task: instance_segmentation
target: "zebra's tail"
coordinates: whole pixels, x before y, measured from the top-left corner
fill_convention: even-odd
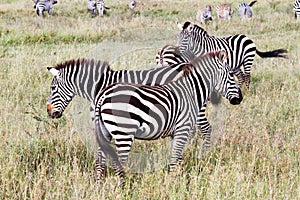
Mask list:
[[[251,2],[250,1],[249,6],[252,7],[257,1],[256,0]]]
[[[262,58],[280,57],[285,58],[287,59],[289,57],[283,53],[285,53],[289,52],[285,49],[279,49],[271,51],[263,52],[260,51],[256,49],[256,51],[257,55],[258,55]]]

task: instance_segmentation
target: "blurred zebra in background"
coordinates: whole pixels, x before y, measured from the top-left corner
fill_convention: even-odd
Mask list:
[[[297,18],[300,19],[300,0],[296,0],[293,5],[293,8],[295,15],[296,20]]]
[[[231,19],[233,14],[233,10],[232,10],[230,5],[226,4],[220,4],[216,6],[216,11],[218,19],[218,20],[222,19],[226,19],[230,20]]]
[[[193,60],[189,63],[181,63],[176,65],[182,66],[183,70],[180,77],[176,80],[163,85],[152,86],[123,83],[117,83],[109,86],[103,90],[96,96],[94,101],[95,109],[95,132],[100,151],[99,157],[100,161],[100,179],[103,178],[103,174],[106,164],[106,157],[112,158],[112,166],[116,174],[121,178],[120,182],[123,183],[124,173],[123,165],[127,160],[134,139],[147,140],[155,140],[159,138],[171,137],[171,148],[170,171],[174,171],[175,167],[181,164],[182,160],[182,152],[190,133],[194,131],[194,127],[198,113],[203,104],[207,101],[213,89],[231,101],[229,102],[235,105],[242,101],[242,97],[239,92],[240,90],[236,83],[233,75],[226,65],[226,52],[216,52],[208,53]],[[113,138],[116,146],[116,151],[110,144]],[[234,90],[236,92],[230,93]]]
[[[132,14],[134,14],[136,6],[136,1],[134,0],[130,0],[128,6],[129,4],[129,9],[130,9]]]
[[[257,2],[256,0],[254,2],[253,0],[250,4],[249,2],[249,6],[247,3],[243,3],[239,5],[238,10],[238,14],[240,18],[240,19],[244,19],[244,17],[248,17],[246,18],[251,19],[253,14],[251,7]]]
[[[38,0],[34,0],[34,7],[36,10],[37,15],[40,16],[44,16],[44,12],[47,11],[50,16],[52,12],[51,11],[55,3],[56,5],[57,1],[58,0],[44,0],[46,1]]]
[[[210,21],[212,21],[212,7],[210,5],[206,5],[205,8],[202,9],[197,12],[196,16],[196,20],[202,23],[202,24],[206,24]]]
[[[89,13],[90,11],[93,16],[99,15],[100,16],[104,16],[105,9],[110,9],[110,8],[105,6],[104,0],[88,0],[87,6]]]
[[[217,37],[208,35],[206,31],[201,27],[190,22],[186,22],[183,26],[177,22],[178,27],[181,31],[178,36],[178,44],[180,47],[180,53],[188,50],[197,56],[212,51],[225,50],[228,55],[228,63],[231,68],[234,72],[238,79],[239,85],[241,88],[244,82],[245,82],[247,89],[250,85],[250,71],[254,61],[255,54],[257,54],[262,58],[276,57],[280,57],[287,58],[287,55],[283,55],[288,51],[284,49],[279,49],[271,51],[263,52],[259,51],[256,47],[255,43],[250,39],[246,36],[242,34],[238,34],[222,38],[217,38]],[[241,69],[242,65],[244,68],[244,73]]]

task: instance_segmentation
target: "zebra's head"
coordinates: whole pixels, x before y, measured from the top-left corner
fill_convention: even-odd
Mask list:
[[[74,96],[75,95],[73,90],[67,82],[60,71],[52,67],[47,67],[47,68],[52,74],[54,76],[52,82],[50,86],[50,95],[47,101],[47,111],[49,116],[53,118],[59,118],[63,115],[62,114],[67,106],[71,101]]]
[[[197,52],[197,46],[202,46],[202,44],[203,38],[208,36],[207,32],[202,28],[199,26],[198,26],[191,22],[185,22],[183,26],[181,24],[177,23],[177,25],[180,31],[182,31],[178,34],[177,38],[178,40],[177,45],[181,46],[180,47],[180,51],[183,52],[187,50],[189,50],[192,52]]]
[[[236,105],[240,104],[243,98],[241,90],[238,85],[234,77],[234,73],[230,68],[227,62],[227,53],[223,50],[215,52],[212,52],[212,54],[215,54],[218,61],[221,67],[217,69],[220,72],[215,74],[216,76],[213,87],[214,87],[214,91],[215,91],[223,96],[229,100],[232,105]]]
[[[103,16],[105,11],[105,9],[110,9],[110,8],[105,6],[104,0],[97,0],[96,3],[96,7],[98,10],[98,14],[101,16]]]

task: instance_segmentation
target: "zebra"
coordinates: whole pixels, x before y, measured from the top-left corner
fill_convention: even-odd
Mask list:
[[[88,0],[88,12],[89,10],[92,14],[92,15],[96,16],[97,14],[101,16],[104,16],[105,9],[110,9],[110,8],[105,6],[104,0]]]
[[[131,12],[133,15],[135,11],[134,11],[136,7],[136,1],[134,0],[130,0],[128,5],[130,10],[131,10]]]
[[[190,132],[194,131],[194,126],[198,112],[204,103],[207,102],[212,90],[214,90],[231,100],[230,102],[238,105],[243,97],[230,93],[231,89],[240,90],[233,75],[224,61],[226,57],[225,51],[219,51],[217,52],[211,52],[193,59],[191,62],[177,64],[184,67],[180,76],[176,81],[172,81],[163,85],[152,86],[127,83],[116,83],[111,85],[99,92],[94,101],[95,107],[95,133],[98,144],[101,151],[99,155],[101,164],[100,168],[101,174],[100,178],[103,178],[106,157],[112,158],[112,166],[115,172],[120,178],[120,182],[123,183],[124,173],[123,165],[127,160],[134,139],[149,140],[154,140],[160,138],[171,137],[172,149],[170,163],[170,171],[174,171],[175,167],[181,164],[182,158],[182,152],[188,138]],[[116,146],[116,152],[110,144],[113,138]]]
[[[34,9],[36,9],[36,5],[39,1],[40,0],[35,0],[33,1],[34,3]]]
[[[296,0],[293,5],[294,15],[296,19],[299,18],[300,18],[300,0]]]
[[[124,70],[116,71],[112,70],[107,62],[100,61],[96,61],[92,59],[84,59],[73,59],[60,63],[53,67],[48,67],[48,70],[54,75],[50,88],[50,94],[47,101],[47,111],[49,116],[53,118],[60,118],[64,111],[75,95],[77,95],[93,102],[95,94],[112,84],[118,82],[125,82],[150,85],[160,85],[172,80],[176,80],[179,73],[182,69],[183,65],[172,65],[172,67],[160,67],[148,70]],[[94,104],[92,103],[90,108],[92,120],[94,115]],[[232,93],[235,93],[240,96],[242,92],[233,90]],[[199,118],[204,118],[200,113]],[[205,140],[209,140],[210,138],[205,138]]]
[[[197,12],[196,16],[196,20],[204,24],[206,24],[210,21],[212,21],[212,7],[210,5],[206,5],[205,8],[202,9]]]
[[[253,5],[257,2],[256,0],[251,2],[250,1],[249,5],[246,3],[241,3],[238,7],[238,14],[241,20],[242,19],[245,17],[248,17],[246,18],[251,19],[253,14],[252,11],[251,6],[252,8],[252,4]]]
[[[250,71],[254,61],[255,54],[257,54],[262,58],[278,57],[287,58],[287,55],[283,54],[288,52],[286,49],[279,49],[271,51],[263,52],[259,51],[256,47],[254,42],[249,38],[242,34],[238,34],[222,38],[218,38],[214,36],[210,36],[204,29],[197,25],[193,23],[189,22],[185,22],[183,26],[177,22],[178,27],[181,31],[178,36],[178,43],[181,52],[188,50],[196,55],[200,55],[206,52],[219,50],[223,49],[227,52],[228,56],[228,60],[227,61],[229,65],[234,72],[238,79],[239,86],[242,87],[244,81],[246,86],[249,90],[250,84]],[[242,64],[244,68],[244,73],[241,68]]]
[[[183,53],[181,53],[179,49],[180,48],[179,46],[171,45],[165,45],[156,55],[156,61],[157,67],[163,67],[161,66],[167,67],[167,66],[171,67],[175,64],[183,63],[184,62],[188,62],[193,59],[195,55],[189,51],[187,51]],[[201,135],[204,140],[202,147],[202,152],[205,153],[210,148],[211,144],[211,136],[212,128],[206,116],[206,108],[207,104],[205,103],[201,108],[198,115],[196,123],[196,127],[201,131]],[[211,102],[214,103],[214,101],[213,97],[210,98]]]
[[[218,19],[218,20],[222,19],[226,19],[230,20],[231,19],[233,14],[233,10],[232,10],[230,5],[226,4],[220,4],[216,6],[216,11]]]
[[[44,1],[36,0],[34,2],[34,7],[36,10],[37,15],[40,16],[44,16],[44,11],[47,11],[50,16],[51,14],[51,10],[53,7],[55,3],[56,5],[57,1],[58,0],[48,0]]]

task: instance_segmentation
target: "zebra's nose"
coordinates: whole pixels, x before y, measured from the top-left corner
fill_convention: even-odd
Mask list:
[[[230,103],[233,105],[237,105],[241,103],[243,99],[243,97],[240,87],[238,93],[239,93],[239,97],[235,97],[230,100]]]
[[[48,115],[52,118],[60,118],[62,115],[63,114],[59,111],[53,111],[53,106],[52,108],[51,104],[47,104],[47,111]]]
[[[48,104],[47,102],[47,112],[50,117],[52,117],[52,108],[51,104]]]
[[[56,111],[52,113],[51,117],[54,118],[60,118],[62,115],[62,113],[58,111]]]

